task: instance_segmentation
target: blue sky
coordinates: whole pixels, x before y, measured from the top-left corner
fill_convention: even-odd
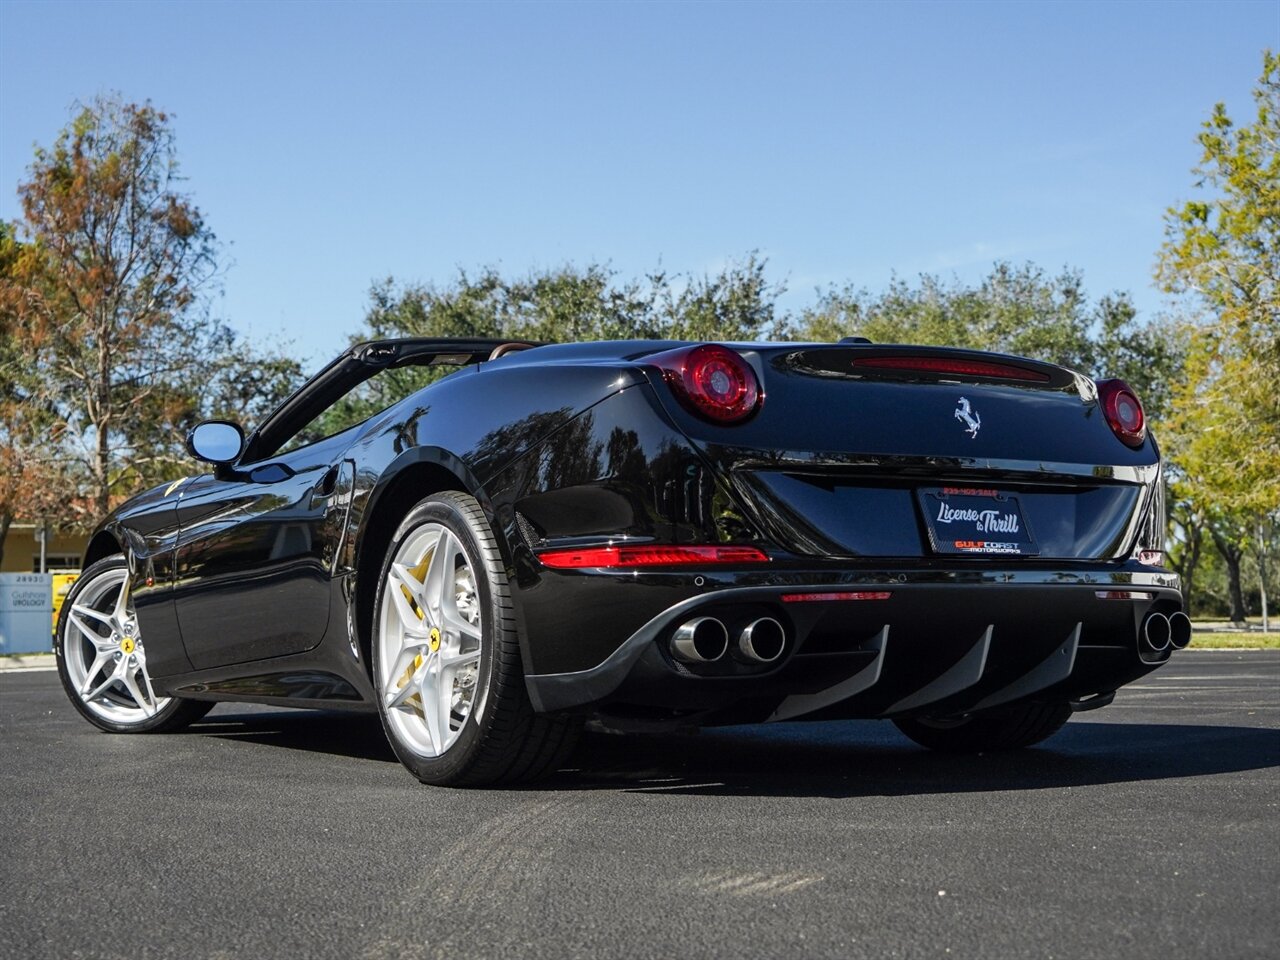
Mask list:
[[[227,275],[218,311],[254,338],[281,338],[315,362],[336,351],[359,326],[374,279],[448,280],[458,268],[496,265],[511,273],[597,259],[631,276],[661,265],[673,272],[704,273],[754,249],[767,256],[792,308],[812,300],[814,287],[847,280],[877,290],[893,276],[933,272],[974,281],[998,258],[1081,268],[1091,294],[1129,290],[1145,315],[1162,308],[1150,279],[1164,208],[1190,192],[1197,126],[1219,99],[1244,120],[1265,46],[1280,47],[1280,2],[1070,3],[471,3],[30,3],[0,0],[0,217],[18,216],[15,192],[36,143],[50,143],[76,100],[114,89],[172,111],[188,187],[226,247]]]

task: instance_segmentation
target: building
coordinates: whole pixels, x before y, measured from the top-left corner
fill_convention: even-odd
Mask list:
[[[41,546],[38,537],[38,523],[15,521],[10,527],[3,545],[3,559],[0,563],[0,573],[23,573],[40,572]],[[50,531],[45,546],[45,572],[56,570],[78,570],[88,541],[88,534]]]

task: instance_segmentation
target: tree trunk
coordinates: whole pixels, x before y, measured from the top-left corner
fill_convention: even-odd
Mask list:
[[[1223,554],[1228,573],[1230,605],[1231,609],[1230,618],[1234,623],[1246,623],[1246,612],[1242,589],[1239,551],[1229,555]]]
[[[1266,587],[1265,570],[1262,570],[1260,580],[1260,592],[1262,623],[1263,632],[1270,632],[1268,601],[1268,597]]]
[[[1258,526],[1257,551],[1257,558],[1259,577],[1262,624],[1264,633],[1270,631],[1267,585],[1267,564],[1269,539],[1266,535],[1267,529],[1261,521]]]
[[[0,567],[3,567],[4,548],[7,537],[13,518],[11,514],[5,512],[0,514]]]
[[[102,521],[110,511],[110,452],[111,406],[111,369],[109,320],[100,320],[98,327],[97,383],[92,386],[97,392],[96,443],[94,468],[97,488],[95,492],[96,523]]]
[[[1230,618],[1233,623],[1243,623],[1247,620],[1241,581],[1241,562],[1243,551],[1239,546],[1226,540],[1215,530],[1211,530],[1215,545],[1222,556],[1227,569],[1229,590]]]
[[[1184,609],[1189,615],[1192,608],[1192,603],[1194,579],[1203,547],[1203,530],[1198,526],[1187,524],[1184,528],[1187,538],[1183,558],[1178,571],[1182,579]]]

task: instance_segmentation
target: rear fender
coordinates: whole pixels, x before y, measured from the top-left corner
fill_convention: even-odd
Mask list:
[[[488,493],[462,459],[441,447],[413,447],[399,455],[377,479],[376,484],[361,498],[358,490],[362,479],[369,479],[369,475],[357,472],[357,503],[364,499],[358,514],[354,507],[338,572],[344,574],[349,633],[358,645],[367,668],[370,662],[375,596],[385,554],[396,529],[407,512],[425,497],[447,490],[457,490],[475,497],[492,528],[509,577],[512,566],[512,551]]]

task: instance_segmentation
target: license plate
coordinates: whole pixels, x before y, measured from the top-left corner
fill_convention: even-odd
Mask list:
[[[994,489],[961,487],[924,488],[917,491],[933,550],[937,553],[959,555],[1008,555],[1037,556],[1039,549],[1022,513],[1017,497]]]

